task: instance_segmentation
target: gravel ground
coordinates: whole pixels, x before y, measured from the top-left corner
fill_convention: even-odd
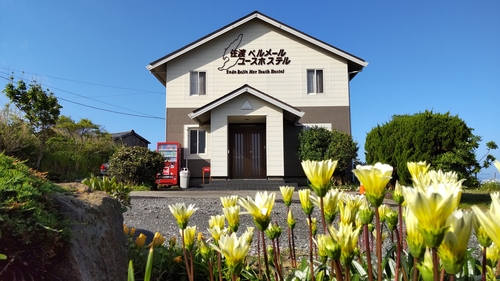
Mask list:
[[[197,225],[197,231],[202,231],[206,238],[210,236],[207,230],[209,217],[223,214],[222,209],[222,205],[219,198],[165,197],[132,197],[132,208],[124,213],[124,222],[127,226],[136,228],[138,232],[144,232],[151,238],[156,230],[168,239],[173,236],[179,237],[179,230],[175,219],[167,206],[179,202],[183,202],[187,205],[194,204],[198,209],[189,220],[189,226]],[[291,206],[292,211],[296,220],[295,237],[295,244],[297,253],[303,252],[307,253],[309,246],[308,235],[309,231],[306,218],[301,208],[299,200],[294,200]],[[272,211],[272,222],[278,223],[282,229],[282,234],[280,238],[280,248],[283,250],[288,249],[287,228],[286,217],[287,219],[287,211],[286,207],[281,199],[277,199]],[[238,235],[245,231],[247,226],[254,226],[253,220],[249,214],[241,214]],[[475,250],[473,254],[476,258],[480,256],[480,250],[474,233],[469,242],[469,247]],[[318,208],[315,208],[312,216],[318,218],[318,233],[322,233],[322,230]],[[251,253],[257,253],[254,248]],[[246,209],[241,208],[241,213]],[[269,239],[266,241],[269,246]],[[256,241],[256,235],[253,240]]]

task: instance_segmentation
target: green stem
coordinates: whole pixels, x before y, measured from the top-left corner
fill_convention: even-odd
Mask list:
[[[483,251],[482,264],[482,281],[485,281],[486,279],[486,260],[487,248],[485,247],[483,247]]]
[[[187,254],[185,245],[184,236],[184,229],[182,229],[181,235],[183,252],[186,269],[189,281],[193,281],[192,277],[191,276],[191,272],[189,266],[190,265]]]
[[[293,260],[292,246],[291,239],[291,229],[289,225],[287,224],[288,227],[287,228],[288,241],[289,249],[290,258],[290,262],[292,266],[293,267],[294,267]],[[287,208],[287,216],[290,211],[290,207],[288,205]]]
[[[323,197],[320,197],[320,210],[322,222],[323,229],[323,233],[326,234],[327,232],[326,221],[324,211],[324,202]]]

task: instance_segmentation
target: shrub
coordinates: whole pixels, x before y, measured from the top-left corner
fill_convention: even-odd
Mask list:
[[[164,166],[164,161],[162,155],[156,152],[143,147],[134,146],[136,147],[123,147],[119,149],[114,153],[109,162],[108,175],[116,177],[117,182],[123,182],[132,185],[147,184],[154,185],[155,178],[157,173],[161,172]]]
[[[52,199],[52,195],[57,192],[65,192],[62,188],[46,180],[44,174],[32,170],[22,163],[13,158],[0,154],[0,225],[1,235],[0,252],[8,257],[7,261],[0,259],[0,280],[28,280],[29,275],[36,276],[41,279],[47,276],[50,272],[45,271],[45,266],[50,264],[64,242],[69,236],[69,232],[66,227],[68,223],[57,210]]]
[[[93,175],[89,178],[85,178],[81,183],[87,185],[91,191],[105,191],[109,195],[118,200],[121,206],[122,211],[126,211],[131,206],[131,202],[130,193],[132,190],[132,188],[122,183],[118,183],[115,177],[110,178],[105,176],[101,178],[100,177],[96,177]]]
[[[480,187],[481,190],[490,191],[500,191],[500,180],[498,179],[489,179],[482,181]]]

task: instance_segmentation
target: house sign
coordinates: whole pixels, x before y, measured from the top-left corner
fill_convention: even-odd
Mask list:
[[[228,74],[285,74],[285,69],[278,68],[280,66],[289,65],[291,61],[287,54],[285,49],[255,49],[247,50],[239,47],[243,37],[243,34],[239,34],[237,38],[228,45],[225,49],[222,57],[223,65],[217,69],[220,71],[224,71]],[[237,65],[242,66],[250,66],[255,69],[239,70],[230,69]],[[267,65],[267,69],[263,67]]]

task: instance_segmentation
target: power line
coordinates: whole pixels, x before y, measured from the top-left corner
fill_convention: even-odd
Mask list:
[[[58,99],[71,103],[90,108],[107,112],[123,115],[138,117],[143,118],[158,119],[165,120],[165,118],[163,117],[159,117],[151,115],[143,115],[133,114],[106,109],[88,105],[72,101],[64,98],[58,97]],[[111,104],[97,100],[74,93],[64,90],[53,87],[52,88],[54,89],[81,97],[88,99],[106,104],[127,110],[143,114],[145,114],[134,110],[133,110],[121,107]],[[6,77],[2,76],[0,76],[0,78],[10,81],[10,79]],[[0,73],[8,74],[10,73],[1,72]]]
[[[41,76],[49,78],[78,83],[92,85],[104,87],[120,89],[125,90],[142,92],[147,93],[155,93],[164,95],[165,93],[163,92],[146,90],[130,88],[125,87],[102,84],[90,82],[82,81],[72,79],[56,77],[52,76],[39,74],[30,72],[23,71],[11,69],[10,68],[0,67],[0,69],[4,69],[4,70],[16,72],[20,72],[28,74]]]

